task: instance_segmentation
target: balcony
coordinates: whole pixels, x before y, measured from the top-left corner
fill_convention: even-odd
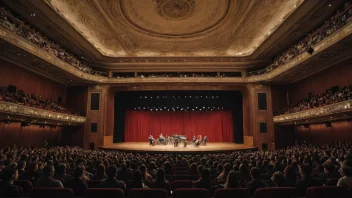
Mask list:
[[[37,108],[34,108],[26,106],[8,102],[0,101],[0,116],[1,120],[12,121],[29,121],[38,124],[58,125],[67,126],[72,126],[83,125],[87,119],[85,117],[79,116],[60,113],[45,110]]]
[[[314,123],[328,121],[341,120],[348,119],[352,118],[352,100],[347,100],[345,101],[311,109],[293,113],[278,115],[279,116],[274,116],[273,119],[275,124],[284,125],[298,124],[309,123]]]

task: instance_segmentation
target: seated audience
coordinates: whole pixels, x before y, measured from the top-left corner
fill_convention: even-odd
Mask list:
[[[249,190],[251,196],[253,196],[255,191],[260,188],[264,188],[268,186],[268,184],[260,180],[260,170],[258,168],[254,167],[253,167],[250,172],[251,177],[252,179],[251,181],[247,183],[247,187]]]
[[[93,180],[102,180],[107,178],[108,177],[105,173],[105,166],[102,164],[100,164],[97,169],[95,175],[93,176]]]
[[[212,182],[210,178],[210,174],[209,169],[202,169],[201,174],[201,175],[200,179],[194,182],[194,187],[196,188],[200,188],[207,189],[210,193],[212,189]]]
[[[3,183],[1,188],[0,189],[0,197],[22,197],[21,192],[19,188],[17,186],[13,185],[14,181],[18,179],[18,171],[17,169],[8,167],[4,169],[2,173],[2,177]]]
[[[107,178],[102,180],[100,184],[100,187],[103,188],[119,188],[125,191],[126,191],[126,187],[124,181],[118,180],[116,179],[117,175],[117,169],[115,165],[111,165],[113,166],[109,166],[107,170],[108,176]]]
[[[123,163],[121,167],[117,172],[118,178],[126,183],[128,183],[126,182],[133,179],[133,173],[130,167],[130,163],[128,163],[129,165],[129,167],[127,166],[127,162],[125,163]]]
[[[310,187],[317,186],[317,182],[315,178],[313,178],[312,173],[312,167],[306,164],[303,164],[299,166],[299,173],[301,177],[301,179],[296,180],[296,182],[295,186],[299,192],[300,196],[305,196],[306,190]]]
[[[238,177],[237,173],[234,171],[230,171],[228,175],[227,174],[227,178],[225,184],[224,183],[223,188],[241,188],[241,185],[239,180]]]
[[[37,180],[35,187],[40,188],[63,188],[63,185],[61,181],[53,179],[52,178],[55,172],[54,166],[52,165],[46,165],[43,170],[43,177]]]
[[[149,188],[149,187],[145,185],[143,180],[142,178],[142,174],[140,170],[136,170],[133,174],[133,182],[131,188],[131,189],[134,188]]]
[[[271,179],[275,186],[276,187],[287,187],[289,186],[288,183],[287,183],[283,173],[279,171],[275,172],[272,176]]]
[[[84,175],[84,167],[80,166],[77,166],[74,170],[74,177],[71,179],[67,181],[66,186],[67,188],[71,188],[73,191],[75,196],[78,197],[83,197],[84,195],[85,189],[86,191],[88,187],[85,180],[83,179],[82,179]]]
[[[65,184],[68,180],[72,178],[72,176],[66,173],[66,164],[64,163],[62,163],[58,165],[55,170],[55,175],[54,179],[56,179],[64,183],[62,184]]]
[[[165,189],[169,194],[170,192],[170,185],[169,180],[168,182],[165,178],[165,174],[163,169],[159,168],[157,171],[156,179],[151,182],[150,187],[153,188]]]
[[[352,167],[348,166],[343,166],[340,168],[340,172],[342,176],[338,181],[337,186],[343,187],[350,190],[352,187]]]

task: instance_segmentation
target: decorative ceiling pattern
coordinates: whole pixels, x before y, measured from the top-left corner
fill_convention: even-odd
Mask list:
[[[46,0],[45,2],[56,12],[67,21],[103,55],[110,57],[157,57],[164,56],[168,57],[203,56],[217,56],[221,57],[232,56],[242,57],[251,55],[287,18],[305,0],[223,0],[219,1],[209,0],[83,0],[79,1],[65,0]]]

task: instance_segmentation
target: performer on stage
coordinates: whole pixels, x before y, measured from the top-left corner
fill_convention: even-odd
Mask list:
[[[159,135],[159,143],[161,144],[165,144],[165,139],[162,133]]]
[[[149,138],[148,138],[151,146],[154,145],[154,141],[155,141],[154,137],[151,135],[150,134]]]
[[[203,145],[206,145],[207,141],[208,141],[208,137],[206,136],[204,136],[203,143]]]
[[[176,135],[174,139],[174,147],[178,147],[178,144],[180,140],[180,136],[178,135]]]

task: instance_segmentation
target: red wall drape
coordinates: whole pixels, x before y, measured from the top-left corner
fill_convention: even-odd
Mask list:
[[[187,135],[188,141],[195,135],[209,136],[208,137],[209,142],[233,142],[234,136],[232,114],[232,110],[225,110],[223,111],[213,111],[203,112],[199,111],[185,112],[181,111],[173,112],[131,111],[127,111],[125,121],[125,142],[144,142],[148,141],[148,136],[153,134],[154,138],[159,137],[161,132],[164,136],[174,134]]]

